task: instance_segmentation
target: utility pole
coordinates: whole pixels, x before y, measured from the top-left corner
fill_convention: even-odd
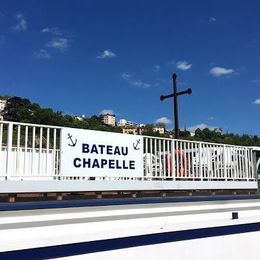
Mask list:
[[[170,94],[165,96],[161,95],[160,98],[161,101],[168,98],[173,97],[174,105],[174,113],[175,131],[175,138],[178,139],[179,137],[179,126],[178,109],[178,96],[186,94],[191,94],[193,89],[189,88],[188,89],[183,91],[177,92],[177,82],[176,84],[177,75],[174,73],[172,76],[173,94]]]

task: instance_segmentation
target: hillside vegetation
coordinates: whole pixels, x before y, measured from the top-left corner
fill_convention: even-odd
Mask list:
[[[26,123],[39,124],[61,126],[88,129],[95,130],[117,132],[121,132],[121,129],[117,127],[113,127],[103,124],[100,120],[98,116],[93,116],[86,118],[81,118],[81,121],[75,117],[70,115],[64,114],[60,111],[56,112],[49,108],[41,108],[39,104],[35,103],[31,103],[29,99],[23,99],[19,97],[12,97],[8,99],[8,102],[3,112],[4,119],[7,121],[22,122]]]
[[[114,127],[103,124],[98,116],[95,115],[90,117],[80,118],[80,121],[77,117],[65,114],[60,111],[55,112],[50,108],[42,108],[38,103],[31,103],[29,99],[25,99],[18,97],[13,97],[9,98],[5,96],[0,97],[0,99],[8,99],[8,102],[2,114],[6,121],[11,121],[38,124],[62,126],[67,127],[87,129],[103,131],[118,132],[122,132],[121,127]],[[180,138],[189,140],[202,141],[231,144],[253,146],[260,146],[260,138],[257,136],[252,136],[245,134],[241,135],[230,133],[222,133],[206,128],[202,130],[198,128],[195,132],[195,136],[191,137],[189,131],[180,131]],[[147,135],[161,137],[169,137],[175,134],[171,132],[167,132],[163,135],[161,135],[157,132],[153,132],[151,123],[144,128],[144,135]]]

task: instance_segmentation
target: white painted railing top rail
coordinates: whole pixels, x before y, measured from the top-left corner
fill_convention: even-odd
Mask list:
[[[200,180],[239,181],[237,180],[250,181],[255,180],[256,168],[257,163],[254,152],[254,148],[231,145],[200,142],[141,136],[143,144],[143,174],[141,178],[134,178],[130,175],[121,175],[116,178],[113,176],[111,179],[115,180],[120,178],[120,180],[126,179],[157,180]],[[38,125],[14,122],[0,121],[0,180],[58,180],[62,179],[101,180],[107,179],[110,177],[84,176],[62,176],[60,169],[60,139],[62,127],[43,125]]]

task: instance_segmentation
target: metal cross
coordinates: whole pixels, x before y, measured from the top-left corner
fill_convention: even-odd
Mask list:
[[[190,94],[192,93],[192,89],[190,88],[184,91],[177,92],[177,87],[176,80],[177,76],[175,73],[172,75],[173,93],[174,94],[170,94],[165,96],[161,95],[160,98],[161,101],[168,98],[173,97],[174,105],[174,113],[175,131],[175,138],[178,139],[179,137],[179,127],[178,110],[178,99],[177,97],[184,94]]]

